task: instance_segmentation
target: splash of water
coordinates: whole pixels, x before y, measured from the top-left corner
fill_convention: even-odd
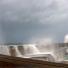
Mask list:
[[[27,45],[22,45],[22,50],[19,49],[19,47],[21,47],[16,45],[12,46],[12,50],[15,51],[14,54],[15,52],[14,56],[18,57],[29,58],[30,56],[29,55],[37,54],[41,54],[40,53],[38,49],[35,45],[36,44],[29,44]],[[21,53],[24,52],[24,54]]]
[[[30,44],[26,45],[23,45],[25,53],[26,54],[39,54],[40,52],[36,46],[36,44]]]
[[[68,43],[68,34],[66,35],[65,35],[64,39],[64,43]]]

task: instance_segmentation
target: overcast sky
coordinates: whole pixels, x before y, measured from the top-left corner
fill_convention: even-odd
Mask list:
[[[0,42],[9,42],[13,43],[14,41],[14,43],[18,42],[22,42],[27,43],[36,42],[40,40],[42,41],[43,39],[46,40],[46,39],[50,41],[53,40],[55,42],[63,42],[64,38],[64,37],[68,32],[68,0],[0,0]]]

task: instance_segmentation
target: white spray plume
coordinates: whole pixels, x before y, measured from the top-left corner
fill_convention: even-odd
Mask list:
[[[49,44],[53,43],[53,39],[49,38],[44,39],[39,40],[39,42],[37,43],[44,45],[45,44]]]
[[[32,37],[29,41],[29,43],[38,44],[50,44],[54,42],[54,38],[52,37],[48,37],[42,38],[44,37],[40,38],[35,37],[37,38]]]
[[[64,39],[64,43],[68,43],[68,34],[66,35],[65,35]]]

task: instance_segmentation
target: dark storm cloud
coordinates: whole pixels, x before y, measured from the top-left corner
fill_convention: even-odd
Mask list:
[[[31,42],[35,40],[44,39],[44,38],[47,39],[47,38],[54,39],[56,41],[63,41],[63,38],[65,34],[67,34],[68,31],[67,30],[68,26],[67,28],[68,23],[67,25],[68,19],[67,20],[68,16],[68,4],[67,6],[68,1],[66,0],[0,0],[0,23],[1,27],[0,29],[1,33],[1,37],[3,33],[3,37],[1,38],[5,39],[5,42],[28,42],[32,41]]]

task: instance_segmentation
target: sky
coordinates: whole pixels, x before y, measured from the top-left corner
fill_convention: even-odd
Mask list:
[[[64,37],[67,33],[68,35],[68,0],[0,0],[0,43],[20,43],[18,42],[25,43],[32,43],[45,40],[46,42],[46,40],[50,42],[52,41],[55,42],[62,42],[64,41]]]

